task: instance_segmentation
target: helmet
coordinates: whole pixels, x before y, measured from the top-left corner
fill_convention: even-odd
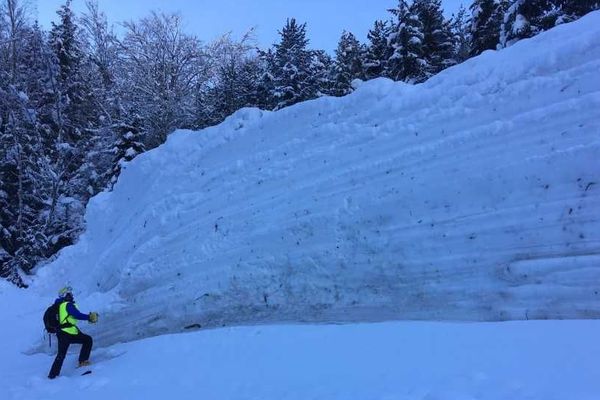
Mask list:
[[[73,290],[71,286],[65,286],[59,290],[58,295],[60,298],[64,298],[68,296],[70,294],[72,298],[73,292]]]

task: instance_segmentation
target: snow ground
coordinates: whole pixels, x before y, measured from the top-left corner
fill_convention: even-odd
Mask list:
[[[483,323],[395,322],[343,325],[288,325],[236,327],[167,335],[95,349],[92,354],[93,375],[81,377],[75,367],[77,354],[67,356],[62,376],[52,382],[45,377],[53,359],[49,354],[23,354],[40,330],[43,299],[0,285],[0,301],[4,304],[20,304],[23,314],[18,319],[6,312],[0,314],[0,323],[7,328],[0,331],[0,340],[3,345],[0,360],[0,398],[4,400],[50,400],[74,397],[89,400],[181,399],[234,400],[305,400],[309,399],[342,400],[597,400],[600,392],[600,370],[597,365],[600,354],[600,321],[524,321]],[[102,329],[119,329],[104,325]]]

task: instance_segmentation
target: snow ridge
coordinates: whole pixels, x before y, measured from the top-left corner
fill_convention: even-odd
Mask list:
[[[170,136],[166,144],[127,163],[113,192],[99,194],[90,203],[86,214],[87,230],[77,245],[64,249],[55,261],[40,270],[34,286],[49,292],[68,279],[83,292],[87,306],[98,308],[105,321],[120,328],[96,335],[101,342],[109,343],[203,326],[281,321],[368,321],[390,319],[426,319],[487,320],[600,317],[600,171],[597,167],[600,156],[600,11],[495,53],[491,51],[445,71],[421,85],[411,86],[382,79],[362,83],[356,92],[343,98],[320,98],[273,113],[244,108],[219,125],[199,132],[179,131]]]

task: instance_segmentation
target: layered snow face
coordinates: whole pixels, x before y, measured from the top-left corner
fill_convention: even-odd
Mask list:
[[[64,250],[55,262],[41,269],[35,285],[50,294],[66,280],[81,291],[80,306],[100,309],[102,320],[116,329],[98,333],[98,340],[112,342],[202,326],[280,321],[354,321],[396,319],[428,319],[487,320],[600,317],[600,13],[596,12],[499,52],[489,52],[443,72],[422,85],[411,86],[380,79],[362,84],[354,93],[343,98],[322,98],[272,113],[244,108],[220,125],[199,132],[177,131],[161,148],[145,153],[127,165],[113,192],[95,196],[86,213],[87,231],[76,245]]]

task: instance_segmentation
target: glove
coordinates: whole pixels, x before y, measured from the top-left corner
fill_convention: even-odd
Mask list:
[[[98,313],[94,312],[90,312],[89,315],[89,322],[92,323],[96,323],[98,320]]]

